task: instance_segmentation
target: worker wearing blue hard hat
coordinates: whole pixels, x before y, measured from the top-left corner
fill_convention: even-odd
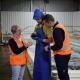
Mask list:
[[[34,62],[33,75],[33,80],[51,80],[51,56],[50,49],[47,51],[46,52],[44,48],[46,45],[50,46],[48,42],[45,42],[45,40],[47,37],[43,29],[43,25],[44,27],[42,19],[44,15],[42,11],[40,9],[36,9],[34,12],[34,14],[33,19],[37,21],[37,24],[34,31],[31,36],[32,38],[32,39],[36,40],[35,56]]]

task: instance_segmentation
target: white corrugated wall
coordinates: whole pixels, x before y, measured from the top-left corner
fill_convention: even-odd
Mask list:
[[[75,30],[80,32],[80,11],[76,11],[78,12],[74,12],[73,17],[73,29],[75,29]]]
[[[33,27],[36,23],[33,19],[33,12],[22,12],[8,11],[1,11],[1,20],[2,28],[2,32],[5,33],[5,32],[10,33],[11,26],[15,24],[20,25],[24,30],[24,28],[29,31],[29,32],[33,30],[34,27]],[[73,24],[74,26],[73,21],[73,12],[46,12],[52,14],[55,18],[56,22],[58,20],[60,22],[66,23],[64,24],[70,28],[69,30],[71,31],[72,29]],[[28,26],[28,30],[27,28]]]
[[[20,26],[24,29],[25,27],[27,30],[27,27],[31,29],[29,30],[32,30],[32,26],[36,23],[32,20],[32,15],[34,15],[30,12],[14,12],[10,11],[12,12],[6,11],[2,11],[1,14],[1,19],[2,29],[2,33],[6,33],[4,32],[10,33],[11,27],[11,26],[16,24]]]

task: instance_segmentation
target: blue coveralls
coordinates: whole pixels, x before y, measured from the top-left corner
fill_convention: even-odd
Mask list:
[[[46,45],[51,46],[47,43],[44,43],[43,40],[44,38],[45,40],[46,36],[44,32],[42,27],[40,28],[39,28],[35,30],[38,35],[38,37],[37,38],[33,38],[32,36],[32,39],[36,40],[36,44],[35,53],[34,65],[33,74],[33,80],[51,80],[51,56],[50,49],[46,52],[44,48]]]

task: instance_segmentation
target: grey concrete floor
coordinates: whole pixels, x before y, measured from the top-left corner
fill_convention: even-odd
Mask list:
[[[0,46],[0,80],[11,80],[11,68],[9,62],[9,54],[8,47],[6,46]],[[27,68],[26,68],[24,76],[24,80],[31,80],[30,76],[28,72]]]

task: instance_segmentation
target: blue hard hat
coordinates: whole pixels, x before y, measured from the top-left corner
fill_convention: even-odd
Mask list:
[[[33,20],[34,18],[34,20],[38,20],[41,19],[44,14],[43,13],[40,9],[36,9],[34,12]]]

